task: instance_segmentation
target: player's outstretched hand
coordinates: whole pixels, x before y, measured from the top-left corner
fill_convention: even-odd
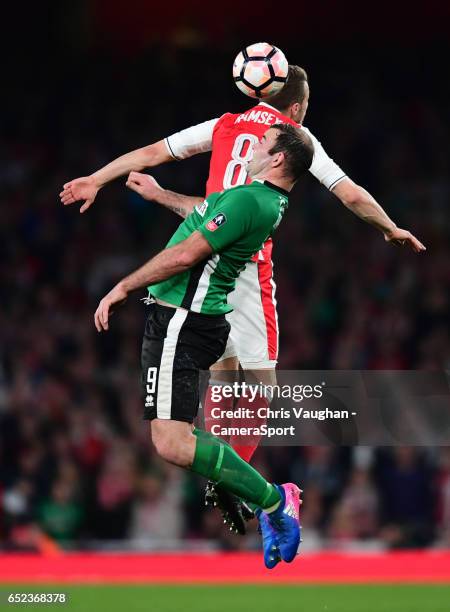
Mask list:
[[[100,302],[95,313],[94,318],[95,326],[98,332],[109,330],[109,318],[113,312],[112,307],[115,305],[120,305],[125,302],[127,296],[127,292],[119,282]]]
[[[126,184],[127,187],[141,195],[144,199],[158,202],[158,197],[164,190],[158,183],[153,176],[143,173],[132,171],[129,175]]]
[[[63,191],[59,194],[61,201],[64,205],[72,204],[78,201],[85,200],[80,209],[80,213],[84,213],[93,203],[99,189],[93,177],[88,176],[86,177],[81,177],[68,182],[63,187]]]
[[[418,253],[426,250],[426,247],[413,235],[408,231],[400,228],[396,228],[388,234],[384,235],[386,241],[391,242],[398,245],[407,245],[411,247],[414,252]]]

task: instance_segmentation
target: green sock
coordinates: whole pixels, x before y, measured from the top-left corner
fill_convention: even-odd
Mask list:
[[[197,437],[194,461],[190,470],[221,485],[224,489],[261,508],[268,508],[278,503],[281,498],[280,494],[274,486],[266,481],[262,475],[246,462],[238,456],[229,444],[219,438],[201,430],[195,429],[193,433]]]
[[[254,512],[259,509],[259,506],[257,504],[250,502],[246,501],[248,502],[246,502],[250,509]],[[281,499],[280,500],[281,502]]]
[[[205,441],[212,441],[213,445],[218,439],[221,443],[231,447],[229,443],[222,439],[216,438],[218,437],[204,430],[198,429],[199,428],[194,428],[193,432],[196,437],[199,438],[203,439]]]
[[[203,430],[197,429],[196,429],[192,432],[198,437],[202,437],[205,441],[213,439],[213,440],[217,440],[217,437],[210,433]],[[246,500],[247,504],[254,512],[260,508],[257,504]],[[226,441],[221,439],[222,443],[227,445],[227,446],[231,447],[231,445],[227,442]]]

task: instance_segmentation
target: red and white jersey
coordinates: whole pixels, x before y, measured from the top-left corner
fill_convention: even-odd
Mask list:
[[[184,159],[199,153],[212,151],[209,175],[206,188],[206,196],[213,192],[220,191],[250,182],[246,171],[247,162],[251,159],[253,146],[272,125],[279,123],[289,123],[305,130],[312,140],[314,147],[314,158],[309,171],[330,190],[346,176],[339,166],[328,156],[320,143],[307,128],[299,125],[268,104],[261,102],[242,114],[225,113],[222,117],[213,119],[173,134],[165,139],[168,150],[175,159]],[[273,242],[269,239],[254,260],[270,262]]]
[[[213,192],[241,185],[250,181],[245,168],[252,155],[253,145],[260,140],[268,128],[278,123],[288,123],[298,127],[296,123],[275,110],[261,103],[246,112],[241,114],[235,114],[227,113],[220,118],[215,125],[212,136],[212,150],[209,176],[206,188],[206,196]]]

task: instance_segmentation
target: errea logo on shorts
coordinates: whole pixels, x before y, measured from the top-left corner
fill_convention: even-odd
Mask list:
[[[206,224],[206,228],[210,231],[212,232],[218,229],[221,225],[225,224],[227,220],[225,214],[221,213],[218,213],[217,215]]]

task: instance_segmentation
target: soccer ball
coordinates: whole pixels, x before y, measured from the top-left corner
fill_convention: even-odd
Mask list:
[[[288,73],[288,63],[286,58],[282,51],[273,45],[266,43],[256,43],[247,47],[236,56],[233,66],[233,75],[236,86],[246,95],[255,98],[263,98],[274,95],[280,91],[286,82]]]

